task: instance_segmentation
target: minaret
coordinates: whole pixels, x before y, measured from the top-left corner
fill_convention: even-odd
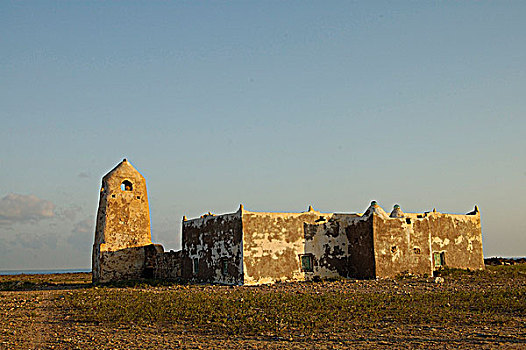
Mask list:
[[[94,246],[93,245],[92,268],[93,282],[103,282],[128,278],[137,278],[141,275],[144,263],[144,251],[139,248],[152,244],[150,226],[150,219],[146,183],[144,177],[125,159],[103,177],[98,210]]]

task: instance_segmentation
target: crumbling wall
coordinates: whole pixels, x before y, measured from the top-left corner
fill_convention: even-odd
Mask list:
[[[338,278],[347,275],[347,238],[344,231],[342,233],[340,222],[334,219],[332,214],[325,214],[318,217],[314,224],[304,223],[304,254],[311,254],[313,261],[313,268],[311,272],[307,271],[303,271],[305,280],[310,280],[320,278]]]
[[[373,216],[374,247],[376,267],[376,276],[381,277],[394,277],[399,274],[408,273],[418,275],[431,275],[435,269],[446,267],[458,268],[483,269],[484,265],[482,247],[482,238],[479,213],[477,207],[474,212],[466,215],[444,214],[434,211],[419,214],[415,213],[401,213],[401,217],[389,217],[380,213]]]
[[[253,284],[270,283],[278,281],[287,281],[311,279],[318,273],[323,274],[327,266],[320,266],[319,257],[324,254],[323,244],[328,244],[329,236],[324,242],[322,231],[318,232],[315,226],[312,230],[307,227],[318,225],[317,220],[328,220],[333,215],[318,212],[311,209],[307,212],[301,213],[271,213],[242,211],[243,235],[243,267],[245,284]],[[301,264],[301,255],[311,254],[314,272],[302,271]],[[313,240],[320,241],[320,246],[313,245]],[[306,233],[309,237],[307,246]]]
[[[400,273],[431,274],[434,268],[446,267],[478,269],[484,268],[480,214],[475,206],[475,212],[464,215],[441,214],[435,211],[422,214],[404,214],[397,204],[389,216],[373,201],[364,214],[331,214],[314,211],[311,207],[304,213],[261,213],[245,211],[242,206],[237,213],[216,216],[209,213],[197,219],[183,221],[183,250],[178,252],[164,252],[162,246],[152,244],[146,182],[140,173],[125,159],[103,178],[100,196],[92,258],[93,282],[102,282],[141,278],[179,278],[189,281],[231,284],[254,284],[322,278],[353,277],[357,278],[394,277]]]
[[[305,253],[312,253],[315,261],[313,273],[305,273],[305,279],[310,279],[314,277],[324,278],[357,277],[369,277],[370,273],[374,274],[374,258],[372,252],[372,230],[369,224],[357,214],[324,214],[313,224],[305,224]]]
[[[102,250],[100,252],[98,258],[99,278],[93,281],[103,283],[122,280],[130,280],[143,278],[145,257],[145,247],[134,247],[117,250],[105,250],[103,245],[101,245]]]
[[[182,233],[183,237],[183,263],[182,270],[183,278],[194,281],[229,284],[243,284],[242,230],[241,211],[232,214],[216,215],[205,215],[200,218],[184,221]]]
[[[153,273],[153,277],[157,279],[170,279],[172,280],[181,279],[182,275],[182,251],[170,251],[159,254],[156,254],[155,257]]]
[[[480,218],[480,214],[477,208],[475,213],[468,215],[444,214],[436,212],[429,213],[427,217],[427,228],[424,223],[420,224],[421,230],[429,229],[430,235],[433,266],[435,266],[434,257],[436,253],[443,253],[446,267],[468,269],[484,269],[484,264],[481,227]]]
[[[401,218],[395,218],[374,214],[373,217],[373,230],[376,271],[376,277],[394,277],[400,274],[432,275],[432,271],[430,257],[430,239],[429,230],[427,226],[428,219],[416,214],[406,214]]]

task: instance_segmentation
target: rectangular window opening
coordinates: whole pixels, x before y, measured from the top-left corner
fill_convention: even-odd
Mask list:
[[[193,258],[192,261],[192,273],[195,275],[199,274],[198,273],[199,267],[199,263],[198,258]]]
[[[445,252],[434,252],[433,254],[434,264],[435,268],[439,268],[444,266],[446,265],[445,256]]]
[[[223,275],[228,275],[228,269],[229,263],[228,259],[224,258],[222,259],[221,260],[221,271]]]
[[[311,254],[303,254],[305,255],[300,255],[301,265],[301,270],[304,272],[312,272],[313,270],[313,258]]]

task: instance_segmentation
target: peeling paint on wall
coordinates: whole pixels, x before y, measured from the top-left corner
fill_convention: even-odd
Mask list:
[[[306,249],[306,233],[304,229],[304,224],[315,224],[320,217],[328,217],[332,215],[317,212],[313,210],[302,213],[275,213],[253,212],[242,210],[243,234],[243,260],[244,284],[251,284],[268,283],[280,281],[306,280],[310,273],[301,270],[300,255],[313,252]],[[314,259],[314,269],[319,269],[319,263]]]
[[[241,210],[236,213],[220,215],[204,215],[203,217],[183,222],[183,253],[184,257],[183,270],[183,277],[191,281],[231,284],[243,284],[242,255],[242,239]]]

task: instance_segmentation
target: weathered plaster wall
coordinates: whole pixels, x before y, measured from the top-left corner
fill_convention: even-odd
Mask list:
[[[407,214],[402,218],[394,218],[373,214],[374,246],[377,277],[394,277],[403,273],[409,273],[419,275],[432,275],[429,234],[429,230],[424,228],[428,219],[422,218],[417,218],[417,215]]]
[[[403,213],[403,217],[390,217],[380,214],[373,214],[374,247],[376,266],[376,276],[381,277],[393,277],[402,273],[409,273],[419,275],[432,275],[435,268],[434,253],[444,253],[445,267],[479,269],[484,268],[480,215],[477,210],[471,215],[443,214],[435,211],[424,213]]]
[[[323,260],[324,266],[321,266],[319,257],[326,253],[324,245],[332,239],[329,235],[324,237],[323,232],[311,227],[331,218],[332,214],[322,213],[312,210],[301,213],[275,213],[253,212],[242,210],[243,234],[243,267],[245,284],[256,284],[309,279],[314,277],[316,273],[324,274],[327,269],[327,261]],[[313,253],[314,272],[303,272],[301,269],[300,254]],[[307,241],[305,227],[307,227],[309,238]],[[328,253],[332,254],[334,250],[328,247]],[[314,241],[320,244],[315,246]]]
[[[313,225],[305,223],[305,253],[312,253],[315,260],[314,273],[306,273],[306,280],[313,276],[323,278],[351,277],[364,278],[374,277],[374,258],[372,240],[372,226],[367,217],[364,218],[357,214],[327,214],[325,222],[320,220]]]
[[[342,229],[341,220],[337,220],[333,214],[321,214],[314,224],[304,223],[304,253],[312,255],[314,262],[312,272],[304,272],[305,280],[310,280],[316,278],[335,278],[346,277],[348,273],[347,259],[348,253],[348,241],[344,230]]]
[[[180,279],[182,276],[182,251],[170,251],[156,254],[154,258],[153,267],[153,278],[160,279]]]
[[[242,230],[241,211],[234,213],[215,216],[209,215],[195,219],[183,221],[183,277],[192,281],[232,284],[243,284]],[[194,259],[197,259],[197,274],[193,270]]]
[[[101,250],[98,258],[99,260],[99,278],[93,282],[107,283],[108,282],[122,280],[130,280],[143,278],[145,255],[145,247],[132,247],[123,249],[107,251],[108,250]]]
[[[140,249],[128,250],[130,248],[142,247],[151,244],[150,220],[146,184],[145,178],[127,161],[123,161],[103,177],[98,210],[95,237],[92,260],[92,272],[94,282],[106,282],[112,280],[127,279],[131,276],[139,276],[143,273],[142,268],[144,264],[144,252],[139,253]],[[124,252],[130,252],[129,256],[124,257]],[[103,254],[106,252],[115,252],[115,254]],[[128,189],[122,189],[124,183]]]
[[[472,215],[460,215],[436,213],[429,213],[426,219],[426,223],[422,222],[422,230],[426,229],[425,224],[431,235],[430,239],[432,252],[445,252],[446,267],[468,269],[483,269],[484,265],[480,216],[477,209],[477,213]]]

